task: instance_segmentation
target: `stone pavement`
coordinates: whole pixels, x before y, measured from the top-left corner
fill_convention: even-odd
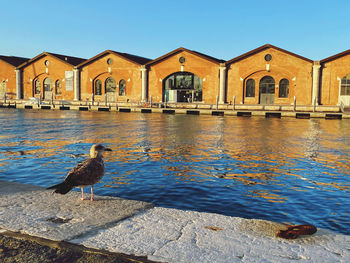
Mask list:
[[[275,237],[276,232],[284,227],[282,224],[261,220],[251,220],[208,213],[203,213],[156,207],[148,203],[111,197],[97,196],[98,201],[92,202],[79,200],[80,192],[71,192],[66,195],[52,195],[52,191],[29,185],[0,181],[0,227],[5,229],[51,240],[64,241],[91,248],[141,256],[147,256],[149,260],[167,262],[290,262],[296,260],[300,262],[348,262],[350,255],[350,236],[344,235],[321,229],[314,235],[301,237],[295,240],[287,240]]]

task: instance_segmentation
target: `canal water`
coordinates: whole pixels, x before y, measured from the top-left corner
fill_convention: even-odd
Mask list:
[[[217,213],[232,216],[263,219],[292,224],[301,224],[308,223],[344,234],[350,234],[350,120],[299,119],[289,118],[278,119],[233,117],[153,114],[104,112],[95,112],[0,109],[0,179],[37,185],[45,187],[55,184],[64,179],[68,171],[79,162],[87,158],[89,149],[93,143],[103,143],[114,150],[105,154],[106,173],[103,179],[94,189],[96,194],[113,196],[150,202],[159,206]]]

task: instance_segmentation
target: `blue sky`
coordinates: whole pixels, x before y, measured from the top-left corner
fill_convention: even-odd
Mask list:
[[[350,35],[347,30],[350,26],[350,1],[344,0],[260,0],[154,0],[143,1],[139,0],[102,0],[98,1],[88,0],[1,0],[2,7],[0,29],[1,36],[0,54],[26,57],[31,58],[45,51],[85,58],[89,58],[107,49],[134,54],[154,59],[181,46],[225,60],[231,59],[267,43],[271,44],[314,60],[319,60],[350,49]]]

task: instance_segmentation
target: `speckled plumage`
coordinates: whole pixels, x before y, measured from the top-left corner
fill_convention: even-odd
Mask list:
[[[82,195],[82,199],[84,199],[83,192],[83,187],[91,186],[91,200],[93,200],[93,185],[99,181],[103,177],[105,168],[102,154],[103,151],[111,151],[111,149],[105,147],[99,144],[91,146],[90,153],[90,158],[78,164],[70,170],[65,179],[62,183],[52,186],[46,189],[55,189],[54,193],[66,194],[75,187],[81,187]]]
[[[73,186],[74,187],[88,186],[96,183],[103,177],[104,173],[104,163],[102,158],[100,157],[96,157],[98,158],[90,158],[78,164],[73,168],[70,170],[66,177],[64,182]]]

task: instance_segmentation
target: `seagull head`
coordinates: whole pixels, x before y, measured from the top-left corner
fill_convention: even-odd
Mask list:
[[[90,152],[90,156],[91,158],[102,157],[102,152],[107,151],[112,151],[111,149],[104,146],[100,144],[95,144],[91,147]]]

